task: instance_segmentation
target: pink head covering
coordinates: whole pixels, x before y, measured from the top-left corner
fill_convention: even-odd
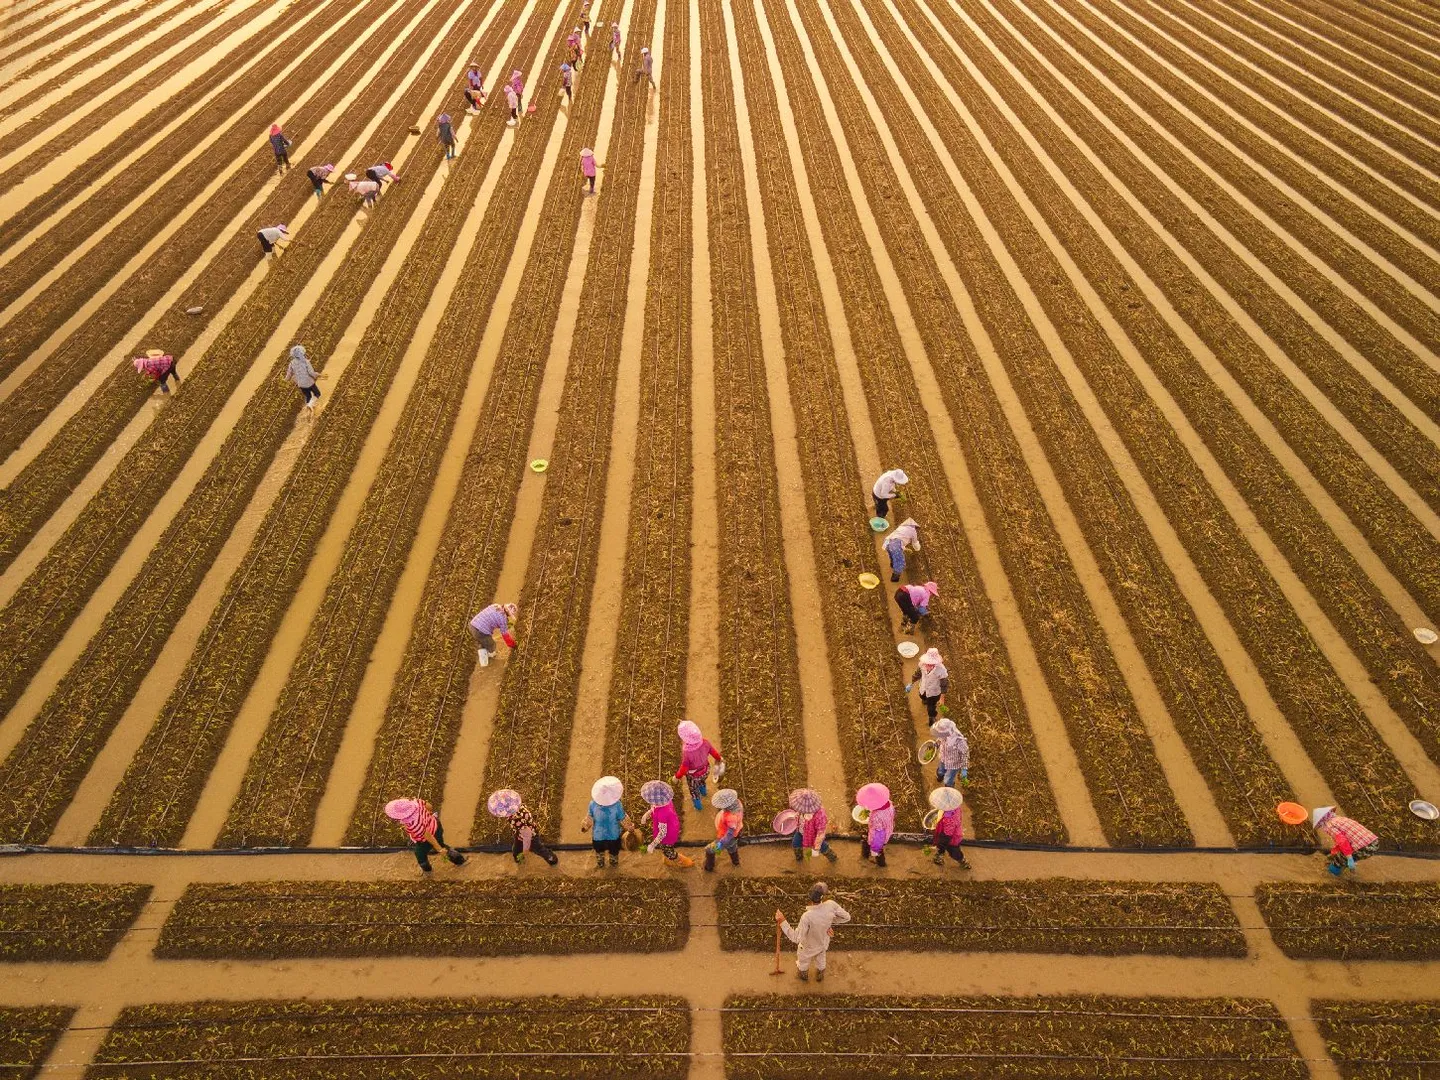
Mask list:
[[[385,809],[386,816],[404,825],[413,825],[417,823],[422,813],[422,807],[419,800],[402,798],[393,800],[387,803]]]
[[[928,582],[924,583],[924,590],[932,596],[938,596],[938,584],[932,580]]]
[[[856,800],[859,805],[872,811],[880,809],[890,801],[890,793],[886,785],[876,782],[864,784],[857,792]]]
[[[921,657],[919,662],[923,666],[928,666],[933,667],[944,663],[938,649],[932,647]]]
[[[684,746],[688,748],[696,747],[705,739],[698,725],[686,719],[677,726],[677,734]]]
[[[513,621],[518,617],[518,605],[514,603],[507,603],[502,605],[502,609],[507,617],[508,620]]]
[[[280,124],[276,123],[271,125],[269,132],[270,136],[280,134],[282,130]]]

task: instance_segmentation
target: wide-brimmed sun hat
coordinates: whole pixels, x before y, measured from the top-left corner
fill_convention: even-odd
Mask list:
[[[623,783],[619,778],[612,776],[603,776],[594,782],[591,792],[592,800],[601,806],[611,806],[619,802],[623,794]]]
[[[688,747],[697,745],[702,742],[704,737],[698,725],[689,720],[684,720],[677,725],[677,735],[683,744]]]
[[[1326,817],[1335,812],[1336,807],[1332,805],[1319,807],[1313,810],[1311,814],[1311,820],[1312,828],[1317,827]]]
[[[934,789],[929,793],[928,800],[930,806],[942,812],[948,812],[959,808],[963,803],[963,796],[960,791],[950,787],[939,787]]]
[[[493,815],[499,818],[508,818],[514,815],[520,807],[522,802],[521,795],[512,789],[499,789],[488,796],[487,803],[487,809]]]
[[[943,663],[943,658],[937,648],[931,647],[921,657],[919,663],[922,665],[937,666]]]
[[[738,791],[731,788],[724,788],[717,791],[712,797],[712,805],[716,808],[722,810],[730,809],[739,803]]]
[[[888,787],[878,782],[864,784],[857,792],[856,801],[860,806],[872,811],[880,809],[890,801],[890,793]]]
[[[652,806],[663,806],[673,802],[674,794],[673,788],[666,782],[658,779],[649,781],[642,785],[640,792],[642,800]]]
[[[418,819],[421,811],[420,800],[405,798],[390,800],[385,806],[384,811],[387,817],[402,823],[410,823]]]
[[[930,733],[937,738],[957,734],[958,730],[953,720],[947,718],[943,718],[938,720],[930,726]]]
[[[822,804],[821,798],[817,792],[808,788],[801,788],[793,791],[789,794],[788,803],[791,809],[801,814],[813,814],[819,810]]]

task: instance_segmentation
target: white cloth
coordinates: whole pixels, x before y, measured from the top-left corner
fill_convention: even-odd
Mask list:
[[[948,670],[942,662],[931,667],[921,666],[919,670],[920,692],[927,697],[935,697],[943,693],[942,682],[948,678]]]
[[[914,519],[907,519],[899,525],[885,538],[885,546],[889,547],[898,542],[903,549],[912,549],[916,551],[921,550],[918,535],[918,526]]]
[[[280,241],[288,238],[288,234],[283,230],[277,226],[273,227],[268,227],[258,230],[259,234],[265,238],[272,245]]]
[[[800,919],[798,928],[793,928],[787,919],[780,926],[788,940],[797,945],[797,965],[800,971],[808,970],[812,962],[821,971],[825,966],[825,954],[831,944],[830,931],[833,926],[842,925],[851,921],[851,915],[835,901],[827,899],[818,904],[810,905]]]
[[[882,473],[873,486],[872,493],[877,498],[890,500],[896,495],[899,486],[910,483],[906,473],[901,469],[893,469]]]

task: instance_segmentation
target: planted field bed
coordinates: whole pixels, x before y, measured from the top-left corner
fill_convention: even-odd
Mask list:
[[[804,785],[806,776],[795,626],[785,562],[773,430],[758,304],[749,214],[761,212],[749,206],[724,21],[719,4],[698,7],[708,250],[710,269],[715,425],[718,609],[718,716],[720,743],[729,756],[729,783],[755,808],[781,807],[791,789]]]
[[[492,252],[512,249],[522,221],[527,194],[535,185],[548,131],[556,116],[551,109],[516,139],[490,198],[477,235],[376,474],[267,727],[218,842],[225,846],[305,843],[365,669],[405,563],[398,553],[408,551],[454,427],[482,335],[507,265]],[[502,114],[471,127],[468,143],[447,185],[465,184],[471,199],[448,203],[452,213],[471,214],[479,171],[486,171],[507,132]],[[556,8],[542,4],[530,14],[503,70],[532,70]],[[502,34],[484,43],[478,53],[487,61],[496,56],[504,38]],[[552,60],[562,44],[559,39],[549,45]]]
[[[525,643],[505,664],[485,765],[483,791],[506,787],[523,792],[541,828],[558,834],[585,639],[587,635],[611,457],[618,369],[625,323],[649,98],[648,82],[625,81],[622,63],[605,165],[604,191],[598,201],[558,413],[558,420],[521,599],[520,633]],[[555,326],[566,275],[563,269],[536,291],[549,304],[518,327],[513,317],[501,346],[546,350]],[[654,0],[636,0],[624,17],[630,49],[652,40],[656,7]],[[491,840],[512,834],[508,824],[490,815],[481,800],[470,835]],[[556,209],[562,221],[577,224],[583,193],[573,183]],[[592,66],[581,86],[597,99],[607,83]],[[579,149],[568,144],[582,133],[568,130],[560,161],[578,161]],[[458,726],[463,696],[447,699],[449,723]],[[483,568],[472,581],[494,581],[485,571],[499,571],[499,549],[491,566]],[[465,634],[463,610],[449,633]],[[467,672],[474,664],[468,656],[460,670]],[[453,514],[448,527],[464,520]],[[466,522],[478,530],[483,519]]]
[[[1133,998],[1115,997],[888,997],[826,994],[822,996],[771,995],[727,998],[723,1021],[727,1080],[846,1080],[878,1076],[901,1080],[984,1078],[1052,1080],[1095,1077],[1158,1080],[1301,1080],[1309,1075],[1277,1010],[1271,1002],[1249,999]]]
[[[154,954],[161,959],[280,959],[314,957],[455,956],[460,957],[658,952],[682,949],[689,931],[688,900],[680,882],[629,878],[589,880],[551,878],[452,882],[343,881],[189,885],[164,925]]]
[[[31,1080],[41,1074],[41,1067],[68,1025],[75,1009],[57,1006],[33,1007],[0,1007],[0,1065],[7,1079]]]
[[[1071,346],[1072,355],[1250,655],[1280,708],[1336,794],[1384,821],[1388,834],[1407,844],[1432,840],[1402,808],[1411,795],[1409,782],[1182,443],[1132,370],[1111,351]],[[1176,335],[1033,157],[1016,145],[1013,132],[910,0],[900,0],[899,8],[932,59],[969,105],[993,144],[1129,337],[1145,345],[1145,360],[1178,402],[1274,538],[1322,599],[1352,605],[1369,619],[1367,665],[1383,672],[1392,704],[1423,679],[1428,657],[1413,658],[1411,640],[1280,464],[1194,361],[1187,345]],[[1047,117],[958,16],[939,7],[936,16],[1025,123],[1079,191],[1217,354],[1246,355],[1246,339],[1163,241]],[[1174,232],[1215,239],[1158,184],[1148,183],[1145,168],[983,10],[971,12],[1004,55]],[[1104,89],[1073,65],[1065,71],[1088,95],[1103,95]],[[998,191],[991,210],[1001,222],[1014,210]],[[1059,293],[1048,284],[1035,295],[1050,305]],[[1067,318],[1052,316],[1063,333],[1074,331]],[[1423,710],[1409,709],[1415,726],[1422,726]],[[971,161],[961,154],[956,165],[968,173]]]
[[[281,378],[288,360],[283,352],[144,566],[121,600],[108,613],[100,633],[63,679],[0,772],[28,769],[32,782],[46,785],[47,795],[28,805],[13,804],[13,820],[0,808],[0,821],[20,835],[45,836],[150,666],[138,657],[159,650],[238,520],[281,443],[292,432],[299,396]],[[169,404],[164,422],[150,425],[0,615],[0,640],[18,640],[15,655],[36,668],[168,487],[354,214],[355,201],[341,198],[326,201],[212,345],[183,392]],[[424,149],[415,155],[414,183],[394,188],[369,216],[366,227],[296,333],[319,367],[334,349],[402,233],[424,190]],[[364,149],[361,161],[387,160],[399,148],[416,112],[434,91],[432,85],[393,110]],[[61,626],[37,625],[36,611],[45,611]],[[62,739],[66,755],[51,755],[51,739]],[[5,689],[15,695],[24,684],[13,677]],[[47,765],[23,765],[36,752]],[[178,759],[166,767],[184,768]]]
[[[848,951],[874,950],[1053,953],[1113,956],[1135,954],[1239,958],[1246,955],[1246,943],[1238,921],[1221,888],[1215,884],[1055,879],[1027,881],[833,880],[830,895],[852,915],[852,921],[837,930],[831,948]],[[770,878],[724,878],[717,885],[721,947],[726,950],[769,951],[773,944],[774,911],[780,907],[794,922],[805,907],[811,882],[793,876]]]
[[[641,351],[639,420],[618,636],[609,699],[603,760],[605,773],[619,776],[629,791],[637,794],[643,781],[668,774],[675,751],[675,725],[685,716],[692,538],[691,324],[693,163],[689,41],[692,15],[687,2],[666,5],[649,263]]]
[[[7,42],[13,37],[29,36],[29,40],[6,57],[6,64],[12,63],[76,31],[82,23],[95,17],[92,11],[76,15],[76,10],[82,6],[83,0],[34,19],[13,34],[7,28],[6,37]]]
[[[1440,1073],[1440,1001],[1358,1001],[1318,1000],[1311,1003],[1311,1011],[1344,1080],[1429,1080]]]
[[[185,670],[117,796],[116,835],[145,836],[148,843],[175,843],[179,837],[304,575],[371,430],[491,162],[491,156],[473,152],[450,176],[420,227],[416,241],[353,351],[353,360],[315,424],[256,537],[232,577]],[[459,87],[447,83],[490,5],[478,2],[464,9],[457,27],[444,37],[450,45],[431,54],[416,84],[392,112],[390,133],[398,145],[405,126],[439,89],[446,89],[457,112],[461,109]],[[415,202],[444,157],[438,143],[421,145],[405,167],[406,195]],[[453,10],[442,5],[425,20],[392,66],[404,71],[431,47]],[[489,64],[520,13],[520,4],[510,3],[492,25],[479,51]],[[504,119],[490,113],[490,127],[502,128]],[[117,822],[127,814],[134,822],[123,827]]]
[[[322,1077],[406,1078],[477,1078],[481,1080],[684,1080],[688,1069],[690,1018],[686,1001],[677,997],[446,998],[421,999],[212,1002],[131,1007],[122,1012],[85,1074],[91,1080],[194,1076],[280,1080],[310,1080]]]
[[[0,886],[0,962],[77,961],[103,961],[141,912],[150,893],[149,885],[54,884],[50,885],[13,884]],[[0,1061],[10,1060],[0,1052]]]
[[[1374,960],[1440,960],[1440,884],[1432,882],[1401,883],[1352,881],[1340,884],[1327,881],[1322,883],[1262,883],[1255,894],[1261,913],[1283,953],[1297,959]]]

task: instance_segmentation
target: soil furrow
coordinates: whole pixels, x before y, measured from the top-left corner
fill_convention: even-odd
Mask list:
[[[229,221],[262,186],[276,178],[274,152],[256,133],[263,133],[270,121],[301,105],[287,125],[290,138],[305,134],[303,122],[321,117],[341,98],[347,86],[332,76],[319,91],[310,94],[317,72],[323,72],[371,27],[367,17],[354,17],[310,53],[305,61],[243,112],[205,152],[153,194],[88,253],[48,285],[0,330],[0,355],[7,357],[5,372],[38,347],[121,270],[166,225],[195,202],[216,175],[238,160],[242,162],[215,198],[204,201],[203,211],[187,221],[165,246],[165,253],[182,253],[186,267],[217,237],[220,225]],[[3,280],[14,287],[0,301],[9,304],[74,248],[76,239],[101,224],[100,214],[118,215],[126,203],[118,189],[142,190],[149,179],[138,162],[6,265]],[[150,274],[136,283],[133,278],[105,304],[111,311],[125,306],[129,325],[160,298],[181,270],[172,270],[172,275],[155,282]],[[295,59],[297,52],[282,50],[213,104],[229,104],[232,113]],[[377,9],[366,12],[373,18],[386,8],[385,0],[377,0]],[[169,260],[153,257],[144,269],[165,265]],[[326,21],[328,8],[307,31]],[[198,117],[220,118],[203,109]]]
[[[1155,279],[1254,400],[1261,404],[1388,566],[1427,610],[1440,609],[1440,574],[1434,553],[1436,542],[1335,436],[1242,334],[1215,335],[1231,324],[1227,317],[1195,318],[1200,312],[1217,310],[1204,289],[1194,285],[1182,288],[1171,275]],[[1425,651],[1415,646],[1401,621],[1308,504],[1292,493],[1277,500],[1295,508],[1278,515],[1276,495],[1246,496],[1294,565],[1317,568],[1306,580],[1396,708],[1429,745],[1433,755],[1440,744],[1432,727],[1440,716],[1440,692],[1433,688],[1436,667]],[[1227,240],[1208,228],[1043,71],[986,10],[973,5],[966,9],[1069,122],[1125,180],[1133,193],[1259,323],[1320,385],[1333,387],[1346,371],[1344,360],[1320,347],[1307,327],[1294,325],[1297,313],[1236,258]],[[1235,204],[1163,140],[1024,17],[1010,0],[998,0],[996,8],[1138,145],[1212,213],[1226,218]],[[1440,460],[1423,442],[1411,451],[1413,458],[1391,462],[1421,491],[1435,493]],[[1257,465],[1271,456],[1264,452],[1227,472],[1242,490],[1268,473],[1285,489],[1294,487],[1277,464]],[[1260,224],[1247,216],[1226,225],[1249,244],[1262,239]],[[1255,435],[1207,440],[1221,461]],[[1440,387],[1422,362],[1424,394],[1440,403]],[[940,13],[953,33],[965,33],[955,17]],[[1358,388],[1339,399],[1351,403],[1365,396],[1365,388]],[[1147,228],[1139,236],[1117,231],[1123,243],[1144,238]],[[1054,14],[1039,6],[1032,10],[1049,20]],[[1271,233],[1265,233],[1271,243],[1285,248]],[[1112,69],[1109,77],[1130,80]]]
[[[1403,807],[1410,784],[1195,464],[1158,408],[1114,351],[1071,348],[1090,384],[1295,731],[1334,791],[1344,802],[1379,812],[1382,801]],[[1372,588],[1342,556],[1325,526],[1255,435],[1200,370],[1187,349],[1034,159],[1019,144],[1009,121],[997,111],[911,0],[899,0],[898,10],[980,123],[1012,172],[1150,365],[1308,581],[1325,583],[1327,593],[1348,604],[1354,591],[1378,613]],[[1238,347],[1233,336],[1222,336],[1229,321],[1166,245],[1075,149],[1011,77],[1002,62],[958,20],[939,14],[943,23],[1070,180],[1218,356]],[[1075,100],[1061,93],[1043,69],[1010,44],[993,23],[980,22],[1012,64],[1088,137],[1099,131]],[[1138,164],[1118,142],[1096,137],[1096,153],[1123,176]],[[1394,629],[1374,638],[1367,655],[1392,663],[1408,632]],[[981,151],[964,138],[948,147],[967,175]],[[941,117],[950,112],[918,72],[911,82]],[[1384,814],[1408,840],[1418,833],[1399,810]],[[893,30],[885,35],[890,48],[902,56],[908,51]],[[1402,666],[1417,675],[1429,661],[1424,655]],[[996,214],[1009,211],[1009,200],[995,198]],[[1036,294],[1046,301],[1055,293],[1049,282]],[[941,131],[958,137],[960,128],[946,124]],[[886,32],[888,21],[875,15],[877,27]],[[1410,693],[1404,685],[1391,701]]]
[[[571,732],[598,555],[613,432],[617,377],[630,278],[650,87],[629,77],[622,64],[612,131],[606,153],[605,185],[599,198],[560,401],[556,434],[521,599],[520,636],[525,643],[506,664],[492,728],[482,791],[508,786],[523,792],[543,831],[558,835]],[[541,333],[528,348],[539,350],[552,334],[564,277],[563,266],[551,281],[545,312],[509,345],[522,348],[528,334]],[[625,21],[632,51],[653,38],[656,10],[654,0],[637,0]],[[489,814],[482,798],[471,833],[473,843],[495,838],[509,827]],[[582,197],[576,185],[574,196],[564,191],[557,213],[562,222],[577,214]],[[439,717],[458,713],[463,701],[456,697]],[[442,761],[448,760],[447,744],[437,739]],[[561,162],[579,160],[561,151]],[[448,527],[464,521],[452,514]]]
[[[14,828],[28,835],[46,835],[150,664],[139,658],[156,654],[245,507],[279,446],[292,429],[298,408],[295,391],[280,378],[289,359],[283,356],[252,399],[216,457],[98,633],[61,682],[0,772],[12,778],[17,768],[48,796],[26,807],[17,800],[0,812],[0,835]],[[0,639],[15,643],[14,655],[25,662],[5,684],[7,707],[167,489],[354,214],[354,200],[337,198],[326,201],[208,351],[161,424],[151,425],[0,615]],[[393,188],[371,214],[363,232],[295,335],[321,367],[349,324],[423,193],[423,176],[418,183]],[[424,98],[395,109],[359,156],[361,164],[395,156]],[[377,55],[389,43],[378,38],[365,52]]]
[[[43,1064],[69,1025],[76,1010],[70,1006],[0,1007],[0,1059],[15,1068],[15,1075],[28,1078],[40,1075]]]
[[[82,1],[43,16],[24,29],[24,33],[38,34],[3,60],[7,64],[14,64],[16,60],[50,44],[76,31],[80,25],[95,19],[94,9],[77,16],[75,11],[86,4]],[[44,30],[52,23],[59,23],[48,30]]]
[[[259,843],[302,844],[308,840],[329,771],[422,513],[456,420],[482,335],[507,268],[493,253],[513,249],[558,109],[552,96],[541,94],[538,115],[523,122],[488,203],[478,234],[428,350],[417,380],[314,618],[249,767],[218,843],[225,847]],[[533,12],[500,74],[509,70],[538,71],[537,56],[544,55],[548,71],[558,64],[562,40],[552,41],[544,54],[546,32],[555,12],[554,5],[542,5]],[[507,131],[500,115],[493,124],[477,125],[461,158],[492,159]],[[486,60],[496,57],[504,36],[486,43]]]
[[[1422,1001],[1352,1001],[1314,1000],[1310,1009],[1344,1080],[1407,1080],[1411,1077],[1426,1077],[1440,1058],[1440,1000]]]
[[[1440,80],[1440,54],[1435,51],[1435,40],[1387,17],[1375,8],[1365,8],[1345,0],[1329,0],[1316,6],[1316,11],[1322,18],[1336,26],[1351,28],[1354,33],[1375,42],[1395,56],[1407,59],[1411,64],[1422,69],[1435,79]]]
[[[140,914],[151,891],[149,884],[94,885],[88,884],[0,885],[0,962],[69,961],[103,961]]]
[[[108,840],[164,845],[178,844],[208,776],[310,562],[383,403],[494,154],[470,153],[450,176],[420,229],[420,236],[354,350],[354,357],[315,426],[257,536],[233,575],[180,680],[112,798],[100,826]],[[446,36],[447,47],[431,52],[421,73],[391,114],[391,134],[399,134],[443,85],[489,8],[477,1]],[[387,66],[404,72],[429,51],[452,9],[439,4]],[[405,166],[405,183],[419,189],[440,166],[441,149],[427,140]],[[489,63],[520,12],[520,2],[512,0],[481,49]],[[464,111],[458,87],[451,87],[449,108]],[[359,123],[374,114],[372,109],[352,109]],[[502,118],[490,113],[491,127],[503,127]]]
[[[1101,570],[1160,689],[1171,718],[1212,791],[1234,837],[1242,844],[1274,842],[1284,835],[1264,810],[1288,790],[1245,706],[1080,407],[1070,393],[1035,328],[1011,316],[989,314],[1006,368],[1051,462],[1065,463],[1056,473]],[[926,137],[853,10],[837,3],[831,9],[871,92],[887,117],[902,157],[951,256],[966,273],[958,253],[984,244],[978,230],[958,227],[967,217],[943,162]],[[1044,247],[993,172],[967,162],[971,189],[979,193],[1022,272],[1046,294],[1046,310],[1073,352],[1115,352],[1076,291],[1066,287],[1064,271]],[[842,73],[829,80],[872,206],[899,185],[857,89]],[[912,87],[923,85],[928,116],[946,133],[951,154],[981,155],[910,49],[898,52]],[[924,243],[909,213],[890,226],[892,257],[904,267],[906,250]],[[820,56],[833,52],[817,10],[804,0],[798,7]],[[1020,311],[1018,297],[996,288],[975,291],[983,319],[987,300],[995,311]],[[1028,534],[1038,514],[1016,515],[1017,494],[1000,492],[993,515],[999,521],[1023,516]],[[1093,787],[1106,788],[1105,774],[1094,762],[1107,748],[1097,745],[1080,755]],[[1155,765],[1142,761],[1126,779],[1129,791],[1160,782]],[[916,285],[917,323],[945,325],[950,312],[929,315],[917,306],[923,295]],[[1141,728],[1095,734],[1111,747]],[[1178,807],[1156,804],[1157,812],[1178,818]],[[1093,719],[1072,721],[1071,728],[1096,726]],[[837,54],[822,65],[828,70],[841,62]],[[974,412],[953,412],[973,423]],[[877,213],[885,236],[886,211]],[[891,42],[897,28],[886,18]],[[937,275],[928,288],[944,288]],[[944,355],[929,343],[930,356]],[[988,272],[999,281],[999,267]]]
[[[663,776],[673,752],[674,727],[685,715],[691,579],[691,342],[692,218],[693,174],[689,4],[683,2],[666,5],[655,184],[641,355],[639,423],[617,640],[625,644],[617,652],[610,688],[603,759],[605,772],[621,777],[629,791],[637,793],[645,780]]]
[[[749,208],[725,26],[718,7],[701,6],[698,13],[709,264],[712,314],[717,535],[718,645],[718,721],[721,745],[729,754],[732,784],[757,806],[780,805],[790,790],[803,784],[806,776],[795,626],[784,552],[779,490],[752,247]]]
[[[153,178],[164,173],[211,132],[226,125],[250,103],[256,91],[346,16],[345,9],[324,0],[302,0],[262,33],[252,34],[212,71],[210,79],[200,79],[151,112],[0,226],[0,250],[36,232],[38,237],[7,263],[0,309],[9,306],[94,230],[125,212],[150,186]],[[63,216],[58,211],[101,179],[175,115],[249,63],[244,76],[224,88],[202,108]],[[0,358],[6,374],[63,319],[47,327],[36,323],[34,301],[4,328]],[[252,120],[226,160],[244,159],[264,133]],[[0,183],[10,186],[33,168],[30,157],[0,176]],[[210,177],[191,168],[190,190],[200,190]],[[249,9],[229,22],[230,33],[258,14]],[[65,300],[52,285],[38,299]],[[363,29],[364,19],[355,19],[346,33],[353,34]],[[186,204],[178,199],[165,207],[171,215]],[[275,39],[290,29],[294,31],[280,46],[274,46]],[[24,334],[16,335],[16,323],[29,324]],[[35,345],[21,349],[24,342],[34,338]],[[266,113],[265,128],[276,114]],[[184,172],[170,182],[186,179]],[[232,125],[238,137],[241,125]]]
[[[250,170],[252,183],[231,182],[218,196],[205,202],[180,233],[131,277],[125,290],[111,299],[56,349],[49,359],[8,398],[0,426],[0,456],[14,451],[91,370],[95,356],[103,356],[130,334],[138,319],[174,285],[270,178],[264,162]],[[0,570],[13,559],[154,394],[153,385],[136,377],[130,364],[123,361],[12,482],[0,510]],[[254,239],[257,228],[290,220],[314,196],[302,162],[281,178],[270,198],[236,229],[226,245],[191,281],[173,305],[160,318],[134,336],[134,350],[157,346],[179,358],[193,345],[263,257]],[[360,52],[313,98],[288,121],[287,129],[302,137],[366,76],[368,60]],[[350,108],[309,154],[312,161],[330,160],[348,146],[373,114]],[[362,103],[376,109],[386,99],[382,86],[371,86]],[[398,33],[415,12],[409,8],[392,19],[393,31]],[[197,317],[186,313],[196,306],[204,309]]]

